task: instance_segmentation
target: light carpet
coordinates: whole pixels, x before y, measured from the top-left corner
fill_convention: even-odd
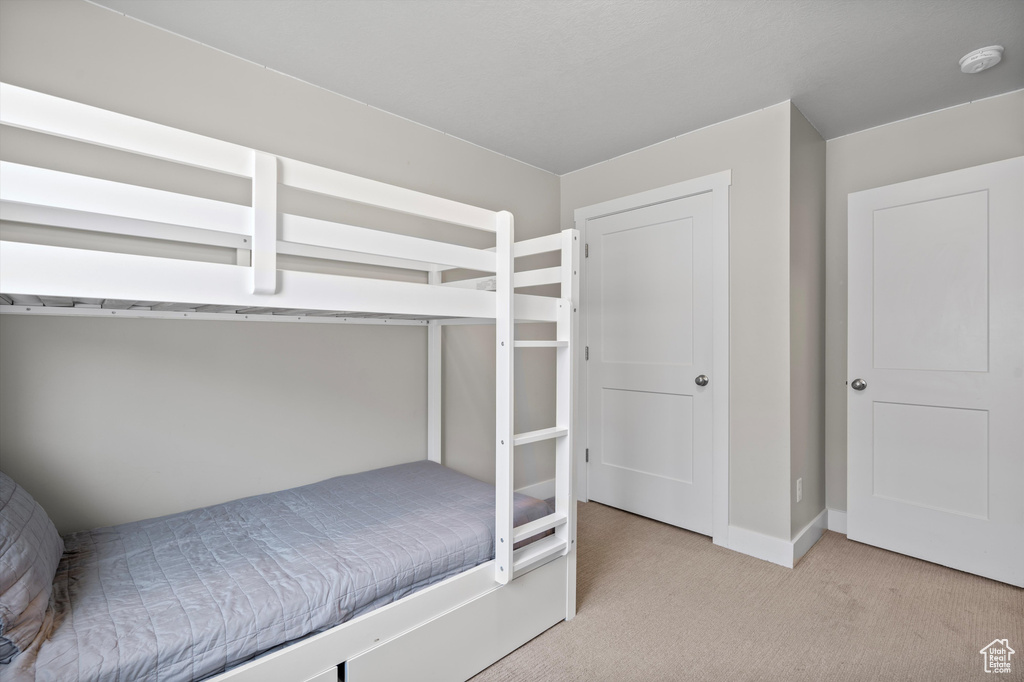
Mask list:
[[[578,614],[572,621],[562,622],[472,678],[477,682],[612,680],[960,680],[1024,679],[1024,590],[848,540],[844,535],[828,532],[791,570],[715,546],[706,537],[591,502],[579,505],[578,544]],[[1008,638],[1014,654],[1011,675],[985,674],[980,649],[995,639]]]

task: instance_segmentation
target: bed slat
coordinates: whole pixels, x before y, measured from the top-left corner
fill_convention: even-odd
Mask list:
[[[102,309],[126,310],[132,307],[135,302],[131,300],[111,299],[105,299],[102,304]]]
[[[197,306],[195,309],[196,312],[207,313],[234,313],[240,310],[239,306],[216,305],[204,305],[202,306]]]
[[[163,311],[182,312],[195,310],[196,306],[189,304],[168,302],[170,303],[157,303],[150,308],[155,311]]]
[[[40,296],[39,298],[44,306],[49,307],[73,307],[74,303],[73,299],[66,297]]]

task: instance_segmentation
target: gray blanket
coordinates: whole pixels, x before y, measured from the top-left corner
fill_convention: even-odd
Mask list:
[[[493,558],[494,488],[434,463],[422,461],[333,479],[295,489],[257,496],[160,518],[71,534],[54,582],[54,618],[46,639],[40,638],[0,674],[5,679],[72,682],[99,681],[190,681],[208,677],[274,648],[331,627]],[[517,525],[549,512],[544,502],[516,495]]]

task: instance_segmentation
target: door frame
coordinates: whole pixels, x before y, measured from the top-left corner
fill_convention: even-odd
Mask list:
[[[588,220],[711,192],[713,206],[712,227],[713,233],[712,274],[713,300],[713,353],[712,374],[715,384],[712,406],[712,537],[714,544],[728,547],[729,511],[729,275],[729,242],[731,169],[713,174],[579,208],[574,211],[575,225],[585,245],[588,239],[587,224]],[[577,410],[574,427],[581,437],[575,439],[577,468],[576,483],[577,496],[580,501],[588,501],[588,483],[585,451],[588,446],[588,379],[584,348],[588,344],[587,291],[588,260],[582,257],[580,292],[580,328],[575,355],[579,362],[578,373]]]

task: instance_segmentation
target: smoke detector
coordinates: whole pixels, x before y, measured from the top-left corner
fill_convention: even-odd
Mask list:
[[[978,49],[971,52],[961,58],[959,62],[962,73],[977,73],[992,67],[1001,61],[1004,48],[998,45]]]

